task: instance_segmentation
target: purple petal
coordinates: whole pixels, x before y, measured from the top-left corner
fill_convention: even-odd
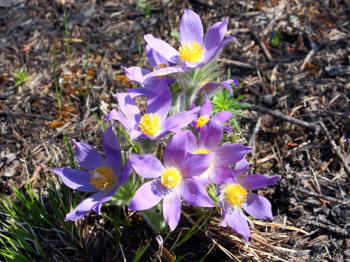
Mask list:
[[[188,154],[181,165],[181,170],[183,174],[183,176],[188,177],[193,177],[201,175],[204,172],[208,169],[210,165],[213,160],[214,155],[212,154],[206,154],[208,155],[200,154]]]
[[[207,61],[213,57],[214,57],[216,53],[218,48],[220,48],[220,47],[225,36],[227,31],[228,19],[229,18],[225,18],[223,22],[218,22],[209,27],[204,39],[205,57],[206,61]]]
[[[193,179],[185,179],[181,184],[179,187],[179,192],[184,199],[190,204],[195,206],[204,207],[213,207],[215,206],[213,202],[206,192],[205,187],[202,183]]]
[[[134,120],[130,120],[125,117],[121,112],[114,109],[112,110],[111,110],[109,114],[105,117],[105,121],[108,121],[115,120],[121,123],[125,129],[129,132],[134,127],[135,123],[135,121]]]
[[[232,208],[230,212],[226,212],[226,213],[223,220],[220,225],[224,227],[229,226],[238,234],[242,236],[245,242],[249,242],[250,232],[249,227],[246,218],[242,212],[237,208]]]
[[[213,122],[214,121],[216,120],[219,121],[222,125],[226,124],[224,123],[229,120],[233,115],[234,114],[228,111],[222,111],[220,112],[219,112],[212,117]]]
[[[141,117],[140,111],[138,107],[130,95],[131,94],[125,93],[118,93],[113,96],[117,99],[120,110],[125,117],[131,122],[134,124],[139,122],[139,120]]]
[[[80,166],[90,171],[95,170],[97,167],[106,165],[105,164],[105,162],[103,158],[93,147],[86,143],[73,141],[74,145],[75,157]]]
[[[244,158],[243,159],[236,163],[233,171],[234,172],[234,176],[237,177],[241,176],[242,175],[248,171],[249,169],[249,165],[248,161]]]
[[[181,133],[174,135],[166,147],[164,153],[164,164],[167,166],[172,167],[170,166],[178,167],[182,165],[185,158],[187,151],[186,153],[187,143],[186,145],[187,139],[187,132],[181,132]]]
[[[251,152],[251,148],[243,146],[244,145],[238,144],[225,144],[217,149],[216,152],[216,156],[217,164],[223,166],[228,166],[236,163],[243,159],[247,153]]]
[[[176,194],[178,193],[174,192],[166,196],[163,200],[163,216],[166,222],[169,226],[171,231],[175,230],[178,224],[180,218],[181,212],[181,198]]]
[[[129,205],[129,209],[134,211],[139,210],[145,210],[150,208],[158,204],[166,194],[163,193],[164,189],[159,181],[160,180],[153,180],[148,182],[147,182],[140,187],[136,192]]]
[[[165,76],[168,75],[176,73],[181,73],[185,70],[177,66],[171,66],[173,67],[168,67],[157,69],[154,71],[144,76],[142,83],[142,85],[148,85],[152,78],[157,77]]]
[[[133,169],[131,163],[132,162],[128,159],[125,163],[124,167],[121,173],[120,182],[119,184],[121,185],[125,183],[131,174]]]
[[[153,37],[153,35],[149,34],[148,34],[143,37],[149,46],[151,48],[158,53],[168,61],[173,63],[175,56],[176,58],[179,54],[179,52],[174,48],[170,45],[164,41],[160,39]]]
[[[97,203],[92,206],[91,210],[98,214],[102,213],[101,212],[101,210],[102,204],[112,199],[116,192],[119,187],[119,185],[115,185],[115,187],[109,191],[105,193],[102,197]]]
[[[105,154],[107,165],[112,168],[116,176],[119,177],[119,175],[121,171],[121,154],[120,145],[112,127],[112,125],[105,130],[103,137],[103,147]]]
[[[152,67],[156,67],[160,65],[164,65],[168,66],[169,64],[167,60],[157,52],[148,45],[146,47],[146,53],[148,61],[148,62]]]
[[[191,10],[190,9],[186,9],[181,19],[180,26],[180,38],[181,44],[190,43],[194,42],[194,41],[198,42],[201,46],[203,43],[203,28],[201,20],[199,16]]]
[[[250,215],[259,219],[269,220],[273,220],[272,210],[271,207],[271,203],[265,197],[252,193],[248,193],[247,200],[247,202],[242,205],[243,209]]]
[[[240,184],[245,188],[249,190],[255,190],[268,186],[275,185],[278,181],[280,178],[280,176],[276,176],[268,177],[263,175],[255,174],[251,174],[253,175],[249,175],[242,177],[241,177],[238,179]]]
[[[128,68],[126,67],[122,67],[122,68],[126,75],[129,79],[129,80],[134,81],[138,83],[141,83],[143,79],[144,75],[145,75],[151,72],[150,71],[144,68],[139,67],[135,66],[133,66]]]
[[[95,187],[90,184],[91,174],[86,171],[68,168],[56,168],[51,170],[60,177],[63,183],[67,186],[75,190],[81,191],[84,192],[96,192],[98,191]]]
[[[227,37],[225,37],[221,42],[219,46],[215,49],[216,48],[212,48],[209,52],[204,52],[204,63],[208,63],[217,57],[221,50],[225,48],[225,46],[236,39],[235,37],[231,36]]]
[[[196,151],[198,148],[198,144],[197,139],[191,131],[188,130],[183,132],[187,133],[186,134],[186,141],[183,143],[186,143],[187,147],[187,151],[192,153]]]
[[[197,107],[189,111],[181,112],[175,114],[169,117],[165,120],[164,129],[167,131],[177,131],[182,128],[190,124],[196,117],[196,115],[199,110],[199,108]]]
[[[223,137],[223,128],[221,124],[217,121],[213,121],[211,120],[208,124],[204,125],[200,130],[199,137],[199,147],[202,148],[215,149],[220,144]]]
[[[207,97],[204,103],[201,108],[200,112],[200,116],[211,116],[212,110],[212,105],[210,99]]]
[[[157,99],[149,100],[147,102],[147,110],[146,108],[147,113],[154,113],[162,120],[164,120],[168,114],[171,104],[171,94],[170,90],[165,87],[164,88],[165,91],[156,98]]]
[[[233,94],[233,91],[231,85],[233,82],[234,84],[234,80],[225,80],[227,81],[219,82],[210,82],[202,86],[200,92],[201,90],[201,93],[209,95],[215,92],[220,88],[224,87],[224,88],[228,89],[228,90],[231,95]]]
[[[164,170],[164,167],[156,157],[150,154],[146,155],[140,155],[132,154],[130,157],[131,164],[133,168],[136,172],[139,175],[145,178],[156,178],[160,176]]]
[[[93,206],[101,202],[101,200],[105,197],[107,193],[105,191],[101,191],[92,195],[81,202],[74,210],[67,214],[65,220],[67,221],[69,220],[74,221],[83,218],[83,217],[91,212],[93,208]]]

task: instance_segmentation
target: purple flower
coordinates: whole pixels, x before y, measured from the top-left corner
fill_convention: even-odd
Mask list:
[[[163,214],[164,218],[171,230],[174,230],[178,224],[181,212],[181,199],[183,199],[191,205],[203,207],[212,207],[215,205],[208,195],[203,184],[194,179],[197,176],[204,172],[208,167],[210,163],[210,157],[203,155],[187,155],[185,150],[186,146],[185,132],[182,132],[174,136],[167,146],[164,153],[164,165],[154,156],[150,154],[141,156],[133,154],[130,158],[132,166],[138,175],[144,178],[151,180],[142,185],[136,192],[134,197],[129,205],[129,209],[134,210],[146,210],[156,205],[163,199]]]
[[[198,15],[191,10],[186,9],[181,19],[180,28],[180,39],[181,45],[178,50],[177,50],[162,40],[154,37],[150,34],[144,36],[145,40],[150,47],[170,63],[177,65],[184,65],[184,68],[195,68],[200,67],[214,60],[222,49],[230,42],[234,40],[234,37],[226,37],[228,18],[225,18],[223,22],[218,22],[208,28],[206,35],[204,36],[202,23]],[[164,69],[156,70],[151,76],[160,75],[164,75],[182,70],[184,69],[177,66],[171,67],[171,66]]]
[[[216,114],[212,115],[212,104],[209,98],[206,98],[206,99],[201,108],[199,113],[199,117],[194,121],[193,126],[198,130],[211,121],[218,121],[223,127],[225,123],[225,122],[229,120],[233,115],[231,112],[227,111],[223,111],[219,112]]]
[[[120,111],[112,110],[106,118],[106,120],[117,120],[122,124],[129,134],[132,140],[139,138],[143,139],[158,140],[165,136],[171,132],[179,132],[184,127],[191,123],[195,118],[199,108],[195,108],[189,111],[181,112],[175,114],[168,117],[167,116],[169,112],[171,104],[171,96],[170,91],[166,90],[161,94],[155,97],[151,95],[147,102],[145,113],[143,115],[136,104],[133,100],[131,95],[127,93],[119,93],[114,95],[118,101]],[[143,89],[146,93],[149,92]]]
[[[220,82],[209,82],[202,86],[200,90],[201,93],[204,94],[208,95],[212,94],[222,87],[227,89],[232,96],[233,92],[231,85],[234,84],[237,86],[239,85],[237,83],[238,81],[234,79],[230,79]]]
[[[238,144],[225,144],[220,146],[223,136],[223,127],[220,122],[211,120],[207,125],[205,125],[200,129],[198,142],[192,131],[186,131],[186,137],[187,151],[191,154],[199,154],[211,156],[211,162],[209,168],[197,178],[205,183],[210,183],[221,184],[225,180],[231,165],[235,164],[243,159],[247,153],[251,152],[251,148]]]
[[[248,242],[250,234],[249,228],[246,217],[243,213],[242,209],[250,215],[258,219],[271,220],[273,219],[271,204],[266,198],[257,194],[248,191],[259,189],[276,184],[280,177],[276,176],[268,177],[263,175],[255,174],[245,176],[241,176],[244,170],[249,170],[248,163],[245,159],[237,163],[238,174],[233,175],[232,173],[226,180],[224,184],[220,188],[220,205],[222,209],[223,220],[219,225],[224,227],[229,226],[237,233],[242,236],[245,242]]]
[[[73,189],[84,192],[93,192],[93,194],[81,202],[74,210],[67,214],[66,220],[78,220],[92,211],[100,214],[101,205],[105,202],[111,199],[116,192],[119,186],[125,182],[131,173],[132,169],[129,161],[127,161],[123,169],[121,167],[121,154],[119,142],[111,126],[104,131],[103,140],[103,147],[105,155],[105,159],[93,148],[88,144],[74,141],[74,145],[75,157],[80,166],[87,170],[79,170],[66,167],[60,168],[56,168],[52,170],[55,174],[59,176],[64,184]]]

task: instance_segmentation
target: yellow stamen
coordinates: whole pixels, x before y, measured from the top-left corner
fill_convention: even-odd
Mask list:
[[[148,114],[144,114],[141,118],[139,125],[140,130],[145,134],[149,136],[154,136],[159,132],[161,127],[160,123],[160,119],[156,114],[152,113]]]
[[[197,149],[197,150],[192,153],[194,154],[209,154],[210,152],[210,150],[204,148],[201,148]]]
[[[230,184],[226,186],[224,190],[224,194],[227,201],[231,206],[235,206],[239,207],[247,201],[247,195],[248,193],[246,189],[240,185],[238,184]]]
[[[196,122],[196,128],[202,128],[208,121],[209,123],[210,118],[207,116],[200,116]]]
[[[180,172],[177,168],[171,167],[164,170],[161,176],[161,184],[165,187],[169,189],[175,188],[182,180],[182,177]]]
[[[179,49],[180,57],[181,61],[194,62],[200,62],[202,58],[203,54],[203,49],[201,45],[198,42],[194,41],[190,43],[186,43],[179,47]]]
[[[111,168],[104,166],[102,166],[95,169],[92,174],[93,174],[90,180],[90,184],[100,190],[105,190],[110,189],[114,186],[116,181],[114,172],[113,171]]]

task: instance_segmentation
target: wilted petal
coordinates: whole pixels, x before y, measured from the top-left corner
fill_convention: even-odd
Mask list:
[[[180,218],[181,212],[181,199],[177,194],[176,192],[172,192],[163,199],[163,216],[166,222],[169,226],[172,232],[177,226]]]
[[[179,187],[179,192],[184,199],[190,204],[195,206],[204,207],[213,207],[215,206],[213,202],[206,192],[204,184],[200,182],[193,179],[185,179],[181,184]]]
[[[99,192],[94,194],[82,201],[74,210],[67,214],[65,219],[66,221],[70,220],[73,221],[83,218],[83,217],[91,212],[94,205],[98,204],[106,195],[106,192],[102,191]]]
[[[75,157],[80,166],[90,171],[95,170],[97,167],[105,165],[105,162],[103,158],[93,147],[86,143],[73,141],[74,145]]]
[[[247,153],[251,152],[251,148],[244,146],[240,144],[225,144],[217,149],[216,151],[216,155],[217,163],[222,166],[228,166],[236,163],[243,159]]]
[[[229,226],[238,234],[242,236],[245,242],[249,242],[250,232],[249,227],[246,218],[242,212],[237,208],[232,208],[231,212],[227,212],[221,225],[224,226],[225,223]]]
[[[103,137],[103,148],[105,153],[107,165],[113,169],[116,176],[120,176],[121,166],[121,154],[120,145],[118,140],[113,130],[112,125],[105,130]]]
[[[144,75],[145,75],[151,72],[150,71],[144,68],[135,66],[131,66],[133,67],[122,67],[122,68],[126,75],[129,79],[130,81],[134,81],[138,83],[141,83],[143,79]]]
[[[60,177],[63,183],[70,188],[84,192],[94,192],[98,191],[95,187],[90,184],[91,174],[86,171],[68,168],[56,168],[51,170]]]
[[[181,19],[180,26],[180,38],[181,44],[187,43],[191,43],[195,41],[199,43],[201,46],[203,43],[203,28],[201,20],[199,16],[191,10],[187,9],[186,9]]]
[[[129,205],[129,209],[132,210],[146,210],[158,204],[162,199],[165,195],[163,194],[164,189],[160,183],[159,180],[153,180],[148,182],[147,182],[140,187],[136,192]]]
[[[154,49],[157,52],[168,61],[171,62],[173,62],[175,57],[179,55],[178,51],[170,45],[164,41],[160,39],[153,37],[153,35],[149,34],[148,34],[144,36],[145,41],[146,41],[150,48]]]
[[[270,177],[262,175],[256,174],[251,174],[253,175],[249,175],[242,177],[238,178],[240,184],[245,188],[249,190],[256,190],[267,186],[271,186],[276,184],[280,178],[280,176],[272,176]]]
[[[205,56],[205,60],[207,61],[213,57],[214,57],[216,53],[218,48],[220,48],[222,42],[227,32],[228,18],[225,18],[223,22],[218,22],[209,27],[204,40]]]
[[[156,157],[150,154],[146,155],[140,155],[132,154],[130,157],[131,164],[137,174],[145,178],[155,178],[159,177],[164,170],[164,167]]]
[[[259,219],[269,220],[273,220],[272,210],[271,207],[271,203],[265,197],[252,193],[248,193],[247,200],[247,202],[242,205],[243,209],[250,215]]]

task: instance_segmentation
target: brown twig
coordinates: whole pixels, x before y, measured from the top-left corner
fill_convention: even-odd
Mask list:
[[[6,112],[0,112],[0,117],[6,117],[10,116],[16,118],[21,118],[34,119],[38,118],[37,119],[49,120],[49,121],[54,119],[53,117],[45,115],[41,115],[28,113],[24,113]]]
[[[309,220],[304,221],[306,224],[313,225],[313,226],[328,230],[328,231],[345,236],[345,237],[349,236],[349,233],[345,230],[339,227],[334,226],[330,225],[328,225],[315,221]]]
[[[325,124],[321,121],[319,121],[319,124],[325,133],[327,138],[330,142],[333,150],[337,155],[339,158],[342,164],[347,175],[350,176],[350,168],[345,159],[339,148],[335,142],[332,138]]]
[[[229,65],[233,65],[240,68],[252,70],[256,70],[256,66],[254,66],[254,65],[239,61],[228,59],[218,59],[218,61],[222,62]]]
[[[309,196],[315,197],[317,198],[321,198],[327,200],[331,202],[334,202],[339,204],[350,205],[350,201],[345,201],[334,198],[335,197],[326,196],[322,194],[316,193],[309,190],[304,190],[306,189],[296,187],[295,190],[305,194]]]
[[[256,111],[260,113],[268,114],[278,118],[284,121],[290,122],[290,123],[301,126],[305,128],[313,130],[317,133],[319,132],[320,128],[317,124],[311,123],[286,115],[279,111],[269,109],[264,107],[253,105],[247,108],[250,110]]]

